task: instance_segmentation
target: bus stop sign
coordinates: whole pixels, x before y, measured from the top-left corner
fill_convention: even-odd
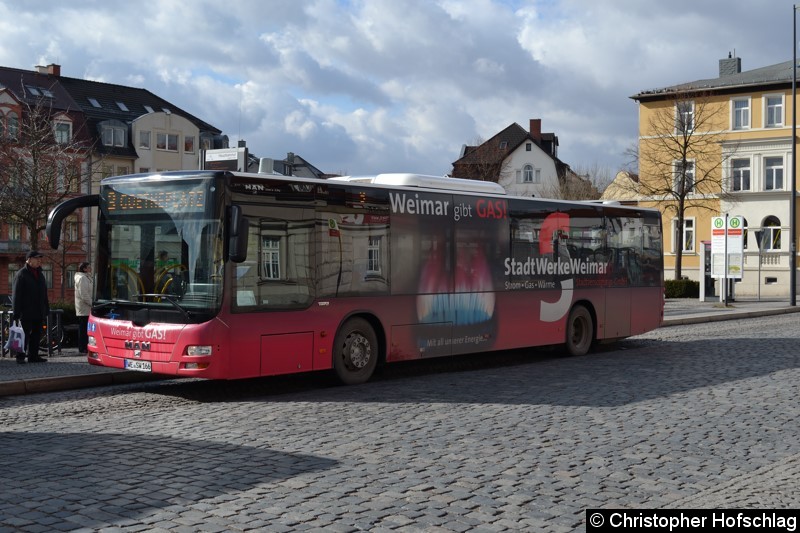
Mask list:
[[[711,275],[715,278],[726,278],[741,279],[743,268],[744,228],[744,219],[740,216],[712,217],[711,262]]]

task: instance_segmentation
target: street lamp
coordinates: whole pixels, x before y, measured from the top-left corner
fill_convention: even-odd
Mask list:
[[[790,217],[790,303],[791,307],[796,305],[796,236],[795,229],[796,207],[796,171],[797,165],[796,161],[797,129],[797,26],[796,18],[797,5],[793,5],[793,52],[792,75],[792,153],[791,176]]]

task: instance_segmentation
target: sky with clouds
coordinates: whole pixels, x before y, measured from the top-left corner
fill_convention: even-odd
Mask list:
[[[542,130],[559,136],[559,158],[577,170],[603,169],[612,174],[626,164],[625,151],[637,142],[638,105],[628,97],[642,91],[718,75],[718,61],[735,50],[745,71],[792,59],[792,2],[773,0],[767,9],[747,0],[453,0],[249,0],[179,2],[172,0],[77,0],[57,3],[50,0],[0,0],[0,66],[27,69],[56,62],[65,76],[145,88],[219,128],[229,136],[232,147],[242,138],[254,155],[279,159],[294,151],[326,173],[356,174],[406,172],[440,175],[449,173],[463,145],[486,139],[515,122],[527,129],[531,118],[542,118]]]

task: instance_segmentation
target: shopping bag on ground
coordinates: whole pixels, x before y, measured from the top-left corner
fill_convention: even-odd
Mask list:
[[[25,334],[19,322],[14,322],[9,329],[9,337],[8,346],[11,351],[18,352],[25,352]]]

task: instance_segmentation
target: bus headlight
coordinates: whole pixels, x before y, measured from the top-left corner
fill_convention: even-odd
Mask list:
[[[88,343],[87,341],[88,346],[92,346],[95,347],[98,345],[94,336],[89,336],[88,339]]]
[[[187,355],[192,356],[208,356],[212,355],[212,346],[206,345],[193,345],[187,347]]]

